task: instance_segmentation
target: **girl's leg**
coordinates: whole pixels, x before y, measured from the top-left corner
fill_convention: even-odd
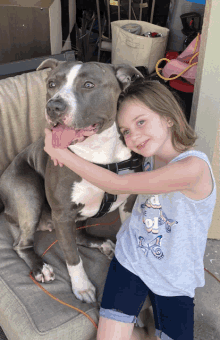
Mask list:
[[[98,330],[97,336],[97,340],[160,340],[157,336],[149,337],[147,333],[144,328],[136,327],[135,328],[133,323],[125,323],[109,319],[102,317],[100,317]]]
[[[132,335],[130,339],[131,340],[161,340],[158,337],[154,336],[149,336],[145,330],[144,328],[136,327],[134,327]]]
[[[186,296],[178,296],[170,297],[160,296],[153,293],[149,290],[149,295],[151,300],[154,312],[155,325],[156,329],[156,334],[167,340],[193,340],[194,305],[193,298]]]
[[[99,321],[97,337],[97,340],[130,340],[134,325],[133,323],[125,323],[110,319],[104,318],[105,317],[100,317]]]
[[[127,340],[131,339],[134,326],[138,315],[148,294],[148,288],[139,277],[130,272],[119,263],[114,257],[110,265],[105,285],[100,311],[100,318],[97,339],[100,340]],[[140,340],[144,337],[139,337]]]

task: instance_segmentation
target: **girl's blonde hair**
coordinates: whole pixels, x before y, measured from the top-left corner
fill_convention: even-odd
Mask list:
[[[136,81],[131,85],[120,95],[118,103],[118,110],[125,100],[141,102],[153,111],[168,121],[172,120],[173,126],[171,127],[172,137],[172,143],[176,151],[181,152],[185,151],[194,146],[197,137],[194,131],[190,126],[187,121],[184,113],[182,108],[174,94],[164,85],[163,85],[157,81],[141,80]]]

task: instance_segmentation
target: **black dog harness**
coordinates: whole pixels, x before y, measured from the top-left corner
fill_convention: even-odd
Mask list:
[[[129,170],[133,172],[141,172],[142,170],[143,157],[140,155],[133,152],[132,151],[132,156],[128,160],[122,161],[118,163],[113,163],[105,165],[103,164],[96,164],[117,174],[122,171]],[[105,192],[100,208],[97,214],[92,217],[92,218],[96,218],[101,217],[108,213],[112,205],[117,199],[117,195],[110,194],[106,192]]]

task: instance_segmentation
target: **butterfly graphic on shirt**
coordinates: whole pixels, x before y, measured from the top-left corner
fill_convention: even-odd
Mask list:
[[[138,248],[142,248],[141,249],[146,257],[148,256],[149,251],[151,251],[154,256],[158,259],[162,259],[164,256],[164,255],[161,249],[161,243],[162,235],[159,235],[153,240],[149,243],[146,242],[144,237],[140,236],[138,238]]]
[[[179,224],[177,223],[179,222],[172,219],[168,219],[166,215],[162,210],[163,209],[160,209],[160,213],[158,221],[158,225],[160,226],[164,224],[165,224],[165,228],[167,233],[170,233],[171,231],[171,227],[175,225],[175,224]]]
[[[166,214],[163,211],[161,207],[160,207],[156,209],[154,208],[156,215],[156,211],[159,211],[159,216],[157,217],[154,216],[153,220],[148,218],[149,212],[149,207],[146,209],[147,204],[145,203],[146,204],[141,204],[142,211],[144,216],[143,217],[143,222],[146,227],[148,232],[158,233],[159,229],[157,228],[165,224],[165,228],[167,233],[170,233],[171,231],[171,227],[177,224],[178,224],[178,222],[172,219],[167,218]],[[149,227],[150,224],[150,229]]]

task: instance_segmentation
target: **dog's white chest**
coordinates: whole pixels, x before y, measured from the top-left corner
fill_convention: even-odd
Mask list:
[[[82,215],[82,218],[78,218],[83,220],[86,218],[93,217],[99,210],[104,194],[104,192],[100,189],[91,184],[87,181],[83,179],[82,180],[82,181],[73,184],[72,192],[71,197],[71,201],[77,204],[83,204],[84,206],[80,212],[80,215]],[[113,203],[109,212],[113,211],[119,207],[129,196],[129,194],[122,194],[117,196],[117,199],[115,203]]]
[[[83,179],[82,180],[82,181],[78,183],[78,182],[74,183],[73,185],[71,197],[71,201],[77,204],[81,204],[85,205],[83,209],[79,213],[85,217],[89,217],[94,216],[97,211],[97,207],[99,207],[101,203],[103,195],[103,191],[100,189],[91,184],[87,181]]]
[[[75,144],[75,145],[69,147],[73,152],[91,162],[101,164],[106,164],[119,162],[131,158],[131,152],[122,142],[119,137],[115,122],[110,128],[104,131],[98,135],[94,135],[85,140],[84,142]],[[84,206],[80,212],[83,217],[81,219],[94,216],[99,210],[104,195],[104,191],[98,188],[91,184],[83,178],[81,182],[72,183],[73,185],[71,197],[71,201],[77,204],[82,203]],[[112,205],[110,211],[117,209],[129,196],[128,194],[117,195],[117,200]]]

